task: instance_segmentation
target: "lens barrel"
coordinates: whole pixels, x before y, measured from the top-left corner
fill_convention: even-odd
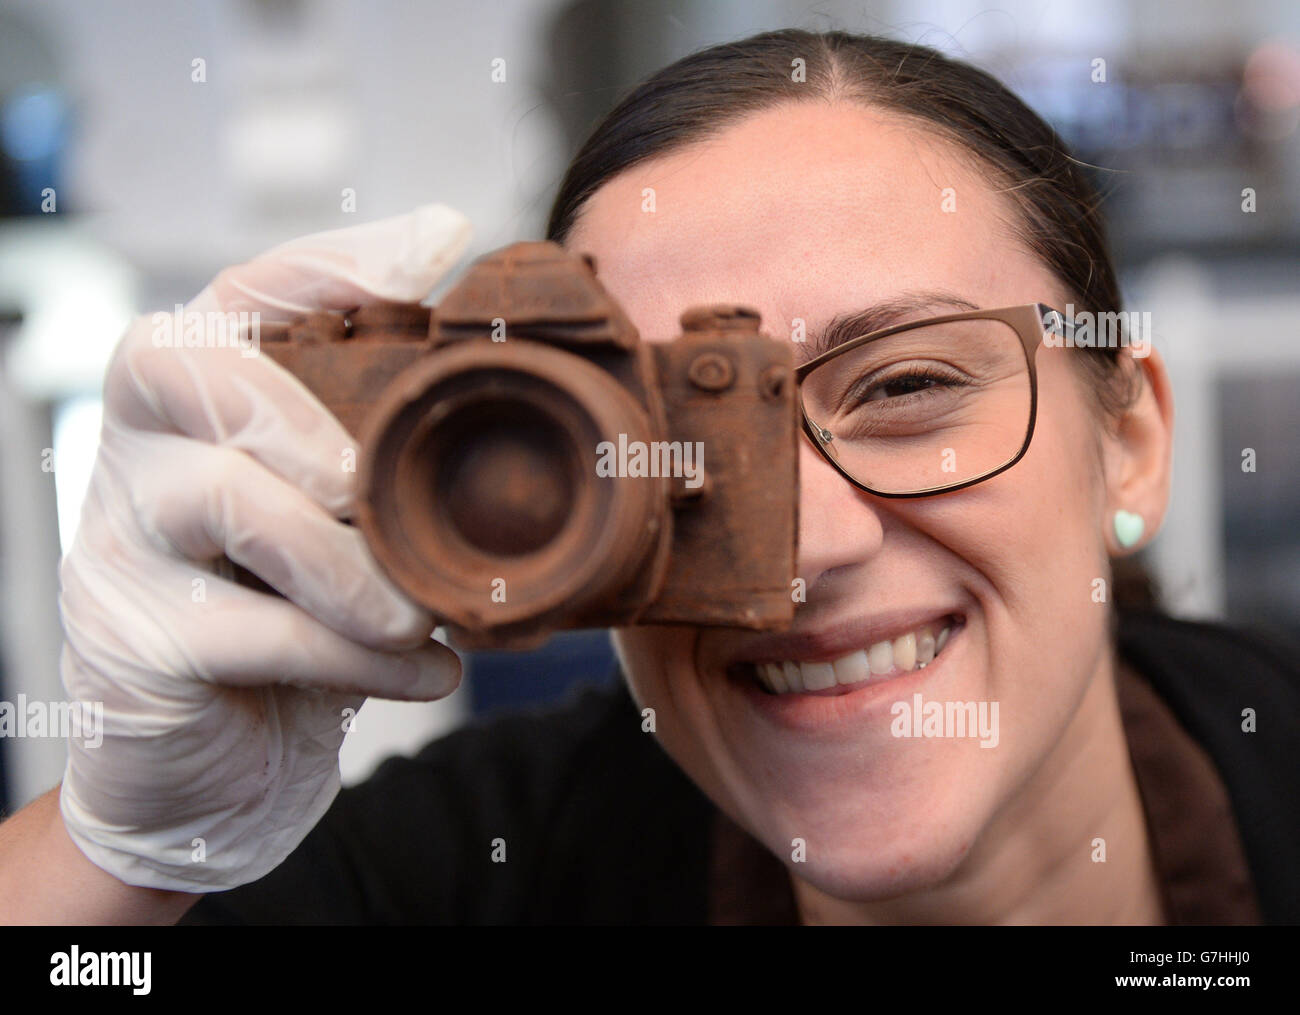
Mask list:
[[[552,345],[515,338],[505,344],[478,339],[457,343],[415,363],[395,378],[382,395],[363,435],[357,518],[376,557],[405,593],[450,625],[481,631],[531,625],[554,628],[598,605],[634,580],[669,529],[669,480],[655,477],[611,482],[595,473],[596,449],[602,441],[655,439],[648,412],[604,371],[589,360]]]

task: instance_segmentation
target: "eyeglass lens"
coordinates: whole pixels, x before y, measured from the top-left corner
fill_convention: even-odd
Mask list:
[[[915,493],[969,482],[999,469],[1021,453],[1028,431],[1032,409],[1030,371],[1023,346],[1015,328],[997,319],[970,319],[909,329],[862,345],[818,366],[806,376],[801,387],[804,412],[820,435],[824,450],[855,480],[880,493]]]

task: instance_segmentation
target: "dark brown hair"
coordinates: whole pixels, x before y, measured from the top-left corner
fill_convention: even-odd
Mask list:
[[[667,66],[637,86],[600,122],[568,167],[551,210],[546,238],[563,244],[588,198],[608,180],[632,166],[710,137],[749,114],[784,103],[840,100],[873,106],[912,119],[977,159],[994,187],[1005,192],[1017,211],[1017,231],[1023,242],[1059,278],[1077,309],[1095,314],[1119,311],[1121,299],[1097,191],[1054,130],[990,74],[923,46],[843,32],[816,33],[792,29],[765,33],[704,49]],[[1090,376],[1102,417],[1112,421],[1136,396],[1137,371],[1122,371],[1118,348],[1084,349],[1078,359]],[[1130,601],[1149,598],[1149,587],[1126,566],[1117,569],[1116,580]]]

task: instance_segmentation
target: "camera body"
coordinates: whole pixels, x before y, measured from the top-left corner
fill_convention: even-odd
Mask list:
[[[530,648],[558,629],[674,623],[772,629],[791,622],[797,530],[799,414],[790,345],[761,335],[756,311],[733,305],[694,306],[681,315],[682,333],[671,341],[647,343],[596,278],[594,262],[552,243],[524,242],[490,253],[474,264],[436,307],[390,303],[302,315],[285,325],[261,326],[260,350],[298,377],[361,443],[355,520],[381,566],[409,597],[429,608],[464,648]]]

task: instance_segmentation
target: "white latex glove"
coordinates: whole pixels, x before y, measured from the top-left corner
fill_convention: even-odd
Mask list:
[[[449,694],[460,682],[460,662],[450,649],[432,640],[433,617],[404,598],[374,564],[359,531],[336,520],[349,509],[357,473],[344,469],[345,451],[358,445],[312,394],[271,359],[234,348],[158,348],[153,320],[148,315],[133,322],[106,372],[102,438],[74,546],[62,562],[63,684],[73,701],[103,702],[103,740],[71,738],[60,808],[71,837],[92,862],[130,885],[194,892],[222,890],[258,879],[282,862],[326,811],[340,788],[338,760],[347,709],[358,709],[366,696],[431,701]],[[471,231],[463,216],[435,204],[391,219],[296,240],[221,273],[186,310],[260,312],[265,323],[311,309],[342,309],[372,300],[419,301],[462,255]],[[223,554],[252,571],[287,598],[258,593],[217,576],[213,562]]]

